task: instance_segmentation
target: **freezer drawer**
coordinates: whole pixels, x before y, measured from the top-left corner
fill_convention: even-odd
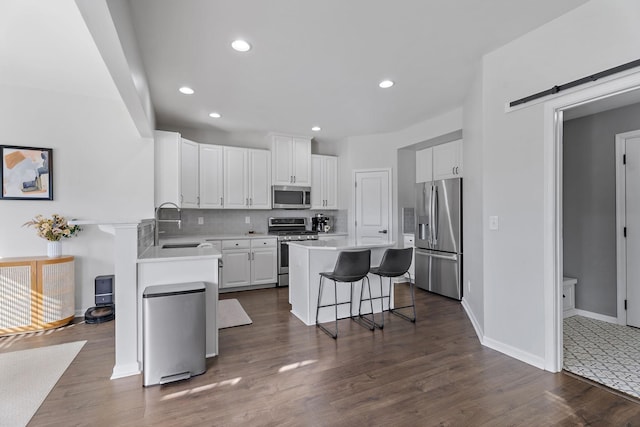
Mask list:
[[[432,292],[459,300],[462,298],[462,254],[458,254],[446,253],[416,248],[415,253],[415,274],[416,286],[426,290]]]

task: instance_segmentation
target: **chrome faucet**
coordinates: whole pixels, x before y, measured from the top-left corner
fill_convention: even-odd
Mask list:
[[[157,246],[159,241],[159,223],[163,222],[168,223],[177,223],[178,229],[181,229],[181,210],[175,203],[171,202],[164,202],[157,207],[155,211],[154,242],[154,246]],[[167,205],[171,206],[176,209],[179,215],[178,219],[159,219],[160,213],[160,209]]]

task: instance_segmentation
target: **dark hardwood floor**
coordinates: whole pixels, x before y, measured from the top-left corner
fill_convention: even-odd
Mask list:
[[[253,321],[252,325],[221,330],[219,336],[220,356],[207,360],[207,373],[186,381],[143,389],[141,376],[109,380],[114,361],[113,344],[114,322],[98,325],[76,324],[46,333],[0,338],[0,353],[79,340],[89,340],[32,419],[30,426],[231,426],[348,426],[371,425],[408,426],[459,426],[640,425],[640,404],[563,373],[554,374],[537,369],[481,345],[459,302],[417,290],[417,324],[385,314],[385,330],[371,332],[351,320],[340,320],[340,337],[335,341],[315,327],[307,327],[289,312],[287,287],[225,294],[220,298],[237,298]]]

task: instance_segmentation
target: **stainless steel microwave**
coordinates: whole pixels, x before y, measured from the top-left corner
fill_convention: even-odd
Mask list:
[[[281,186],[272,186],[272,208],[277,209],[311,209],[311,187]]]

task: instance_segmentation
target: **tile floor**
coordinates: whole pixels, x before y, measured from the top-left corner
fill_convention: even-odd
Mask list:
[[[584,377],[640,399],[640,329],[610,323],[580,316],[572,316],[564,320],[564,369],[577,375]]]

